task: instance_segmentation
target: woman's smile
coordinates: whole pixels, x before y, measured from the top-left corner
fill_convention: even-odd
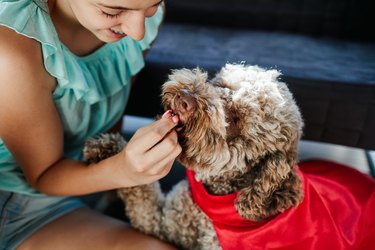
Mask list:
[[[128,35],[124,33],[125,32],[115,30],[115,29],[110,28],[109,30],[114,37],[118,38],[122,38],[126,36]]]

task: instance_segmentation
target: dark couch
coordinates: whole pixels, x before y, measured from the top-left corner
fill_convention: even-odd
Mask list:
[[[198,66],[206,70],[212,75],[227,62],[242,62],[280,70],[283,74],[281,78],[287,83],[301,109],[305,124],[303,139],[349,146],[371,150],[375,149],[375,21],[375,2],[371,0],[203,0],[174,0],[165,2],[167,9],[165,22],[157,39],[147,57],[146,66],[140,73],[130,97],[126,112],[132,115],[152,117],[162,112],[160,104],[160,86],[166,79],[171,69],[184,67],[191,68]]]

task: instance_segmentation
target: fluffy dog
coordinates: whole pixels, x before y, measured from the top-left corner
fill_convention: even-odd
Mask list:
[[[187,179],[177,183],[168,194],[162,193],[158,182],[147,185],[121,189],[118,193],[125,204],[125,211],[133,226],[141,231],[172,243],[183,249],[359,249],[375,249],[371,237],[375,235],[374,213],[369,208],[375,209],[374,180],[352,169],[335,163],[318,160],[297,164],[298,155],[297,146],[302,134],[303,122],[298,108],[286,84],[278,80],[280,73],[275,70],[266,70],[259,67],[240,64],[227,64],[212,80],[208,80],[207,73],[198,68],[191,70],[186,69],[174,70],[162,90],[162,102],[165,110],[172,110],[180,119],[177,131],[182,151],[177,160],[187,168]],[[119,135],[103,135],[100,139],[89,141],[84,152],[88,160],[100,160],[121,150],[126,144]]]

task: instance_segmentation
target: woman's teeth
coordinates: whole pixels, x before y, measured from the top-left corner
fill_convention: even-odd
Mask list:
[[[115,31],[117,30],[110,29],[111,31],[115,33],[120,35],[124,35],[126,33],[119,31]]]

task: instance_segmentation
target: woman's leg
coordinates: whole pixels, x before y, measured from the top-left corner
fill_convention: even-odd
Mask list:
[[[48,224],[33,234],[18,247],[19,250],[25,250],[34,249],[41,250],[45,249],[49,250],[52,249],[56,250],[63,249],[76,250],[97,249],[103,250],[122,249],[134,249],[138,250],[145,249],[176,249],[169,245],[152,237],[143,234],[132,229],[128,225],[121,221],[100,213],[89,208],[80,208],[63,216],[56,220]]]

